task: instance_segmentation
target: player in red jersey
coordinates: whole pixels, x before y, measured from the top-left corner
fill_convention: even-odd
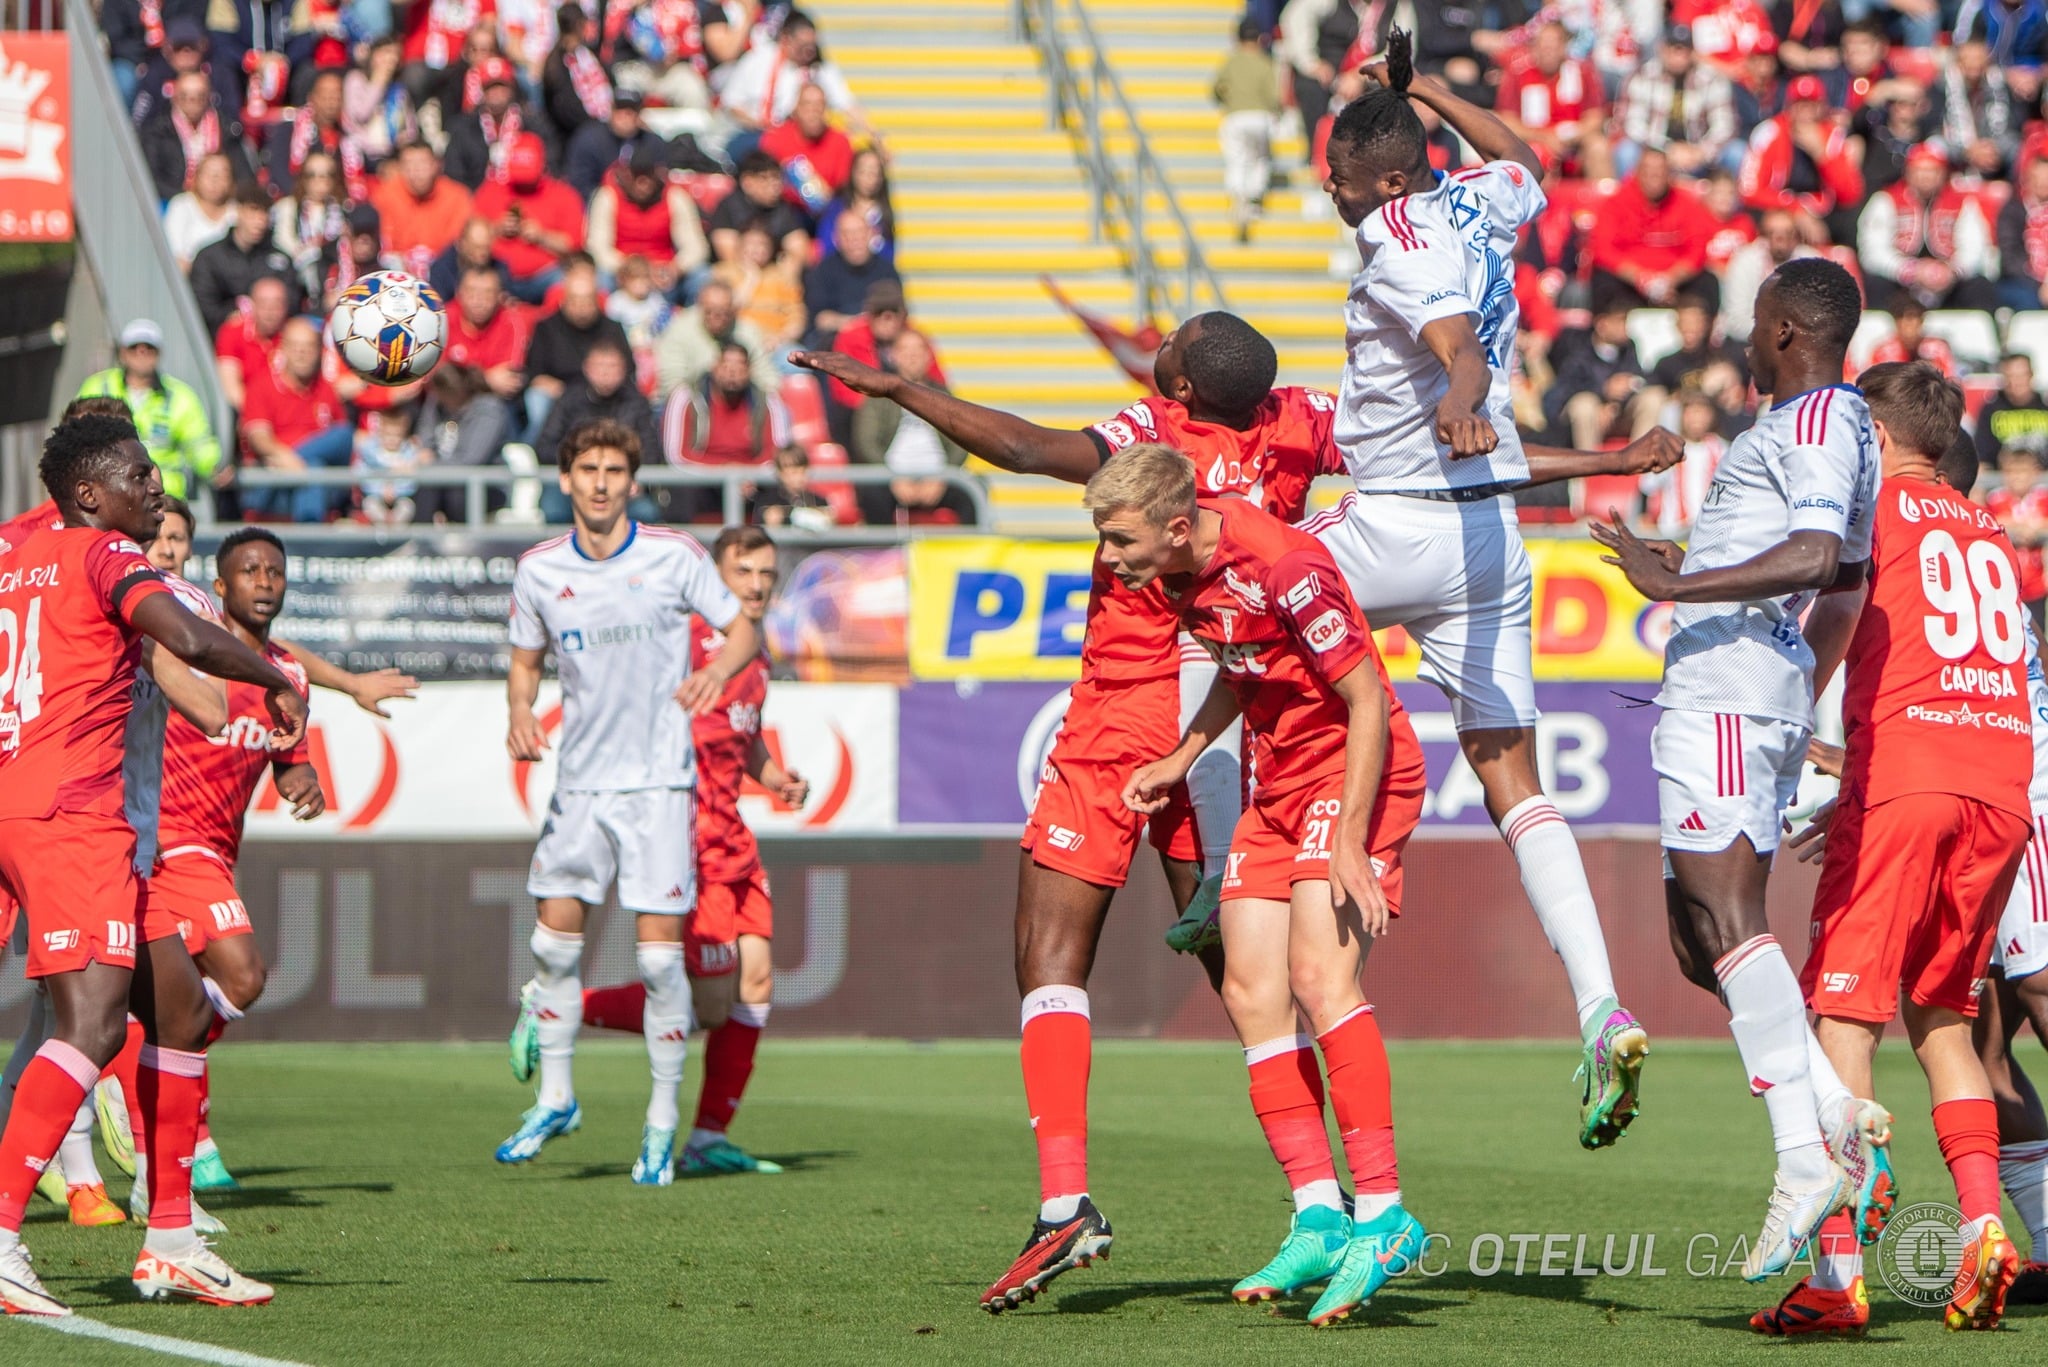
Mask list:
[[[1087,1199],[1086,1108],[1091,1041],[1087,984],[1109,905],[1149,824],[1181,920],[1169,942],[1201,949],[1212,984],[1222,980],[1213,918],[1229,836],[1240,814],[1235,742],[1225,736],[1191,769],[1185,792],[1149,818],[1130,812],[1120,797],[1131,772],[1173,746],[1216,674],[1199,651],[1182,652],[1173,608],[1154,589],[1136,593],[1120,585],[1098,559],[1090,594],[1082,666],[1023,836],[1016,918],[1017,973],[1022,1009],[1022,1067],[1040,1167],[1041,1207],[1022,1256],[983,1296],[983,1307],[999,1313],[1072,1267],[1076,1213]],[[1186,320],[1163,341],[1153,370],[1160,397],[1141,401],[1080,432],[1047,428],[867,366],[838,353],[798,352],[792,361],[862,393],[894,401],[967,449],[1005,470],[1085,484],[1116,449],[1155,440],[1177,447],[1194,465],[1201,495],[1241,494],[1285,522],[1301,519],[1314,478],[1344,468],[1330,437],[1335,400],[1322,390],[1274,386],[1278,359],[1270,342],[1236,315],[1211,311]],[[1619,453],[1580,453],[1552,448],[1528,448],[1532,484],[1602,473],[1651,473],[1668,468],[1684,454],[1675,435],[1658,429]],[[1109,1225],[1089,1201],[1094,1237],[1107,1247]]]
[[[709,1031],[697,1113],[679,1165],[685,1175],[782,1171],[780,1165],[754,1157],[730,1142],[726,1135],[753,1071],[755,1053],[770,1012],[772,993],[772,902],[756,841],[738,809],[743,778],[753,778],[785,805],[800,809],[808,799],[809,783],[774,759],[760,733],[769,679],[769,660],[765,650],[729,681],[713,708],[692,720],[698,767],[696,831],[699,900],[685,927],[685,945],[698,1022]],[[760,527],[742,526],[725,529],[713,544],[713,558],[746,617],[758,624],[763,620],[778,578],[775,544]],[[635,982],[584,993],[585,1025],[641,1033],[646,987]],[[698,617],[692,630],[692,669],[700,669],[724,647],[724,636]],[[537,1056],[538,1036],[529,1045],[514,1039],[514,1057]]]
[[[1961,391],[1923,361],[1873,366],[1858,380],[1871,409],[1883,461],[1867,586],[1820,611],[1817,639],[1829,645],[1814,676],[1820,688],[1849,622],[1843,711],[1847,746],[1842,790],[1830,818],[1802,987],[1817,1018],[1815,1034],[1841,1085],[1817,1096],[1823,1130],[1833,1133],[1848,1107],[1875,1110],[1876,1158],[1849,1208],[1823,1225],[1816,1272],[1752,1324],[1772,1335],[1861,1328],[1868,1320],[1859,1238],[1874,1240],[1891,1198],[1882,1146],[1890,1118],[1873,1101],[1873,1057],[1886,1025],[1901,1010],[1932,1095],[1934,1129],[1957,1189],[1962,1256],[1946,1321],[1951,1329],[1995,1328],[2020,1260],[1999,1219],[1998,1118],[1989,1079],[1972,1040],[1972,1022],[1998,925],[2032,829],[2029,790],[2034,758],[2025,661],[2028,627],[2013,550],[1997,520],[1966,496],[1975,476],[1974,452],[1954,449],[1963,403]]]
[[[193,1234],[187,1169],[197,1125],[207,1005],[178,929],[149,918],[133,864],[137,833],[124,817],[123,740],[144,635],[206,673],[263,686],[280,743],[294,743],[303,730],[304,706],[282,673],[230,636],[181,607],[135,543],[153,539],[162,515],[162,481],[130,422],[95,414],[58,425],[45,444],[41,471],[66,525],[33,530],[0,555],[0,634],[9,644],[0,676],[0,877],[29,921],[29,976],[43,979],[56,1019],[55,1031],[23,1072],[0,1144],[0,1306],[12,1313],[68,1314],[37,1280],[18,1235],[26,1200],[93,1083],[123,1042],[125,1010],[132,1000],[146,1030],[138,1088],[151,1150],[163,1157],[147,1238],[132,1278],[145,1299],[177,1294],[214,1303],[261,1303],[271,1289],[233,1270]]]
[[[1267,1300],[1321,1280],[1329,1284],[1309,1316],[1319,1326],[1346,1317],[1417,1257],[1425,1231],[1400,1204],[1386,1054],[1374,1016],[1358,990],[1365,945],[1400,911],[1402,850],[1420,817],[1426,782],[1422,751],[1334,560],[1318,540],[1237,499],[1198,500],[1185,458],[1168,447],[1143,443],[1113,457],[1087,485],[1103,556],[1124,585],[1164,591],[1184,625],[1219,666],[1219,677],[1172,753],[1135,771],[1122,795],[1134,810],[1153,810],[1224,727],[1241,713],[1257,788],[1231,839],[1223,885],[1224,1003],[1246,1053],[1254,1110],[1294,1192],[1296,1221],[1278,1256],[1233,1289],[1240,1301]],[[1347,1217],[1327,1136],[1315,1050],[1320,1047],[1356,1193],[1355,1216]]]

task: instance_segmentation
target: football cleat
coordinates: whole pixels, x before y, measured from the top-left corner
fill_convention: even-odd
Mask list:
[[[1758,1282],[1784,1272],[1807,1246],[1827,1218],[1849,1202],[1852,1192],[1847,1174],[1830,1158],[1828,1162],[1829,1172],[1819,1183],[1798,1187],[1788,1185],[1782,1171],[1775,1178],[1763,1227],[1744,1263],[1742,1275],[1745,1281]]]
[[[127,1216],[109,1197],[103,1182],[66,1187],[66,1200],[71,1224],[82,1227],[97,1227],[127,1222]]]
[[[67,1185],[60,1158],[52,1156],[38,1178],[35,1187],[35,1194],[52,1204],[62,1207],[66,1205]]]
[[[680,1162],[681,1171],[686,1176],[701,1176],[750,1173],[775,1174],[785,1171],[780,1164],[752,1156],[729,1141],[722,1138],[700,1146],[686,1147]]]
[[[93,1099],[102,1148],[111,1162],[126,1175],[132,1178],[136,1170],[134,1142],[126,1103],[119,1081],[110,1077],[101,1079],[94,1088]]]
[[[11,1315],[20,1314],[53,1317],[67,1316],[72,1313],[69,1307],[50,1296],[33,1271],[30,1255],[25,1246],[17,1242],[0,1250],[0,1312]]]
[[[674,1148],[676,1133],[675,1129],[644,1125],[640,1149],[631,1172],[631,1182],[641,1185],[670,1186],[674,1176]]]
[[[1877,1244],[1896,1204],[1897,1185],[1888,1154],[1892,1116],[1874,1100],[1853,1099],[1827,1138],[1827,1148],[1848,1176],[1851,1194],[1850,1214],[1861,1246]]]
[[[581,1123],[580,1105],[572,1100],[567,1108],[558,1110],[548,1108],[538,1103],[522,1114],[520,1127],[498,1147],[495,1153],[496,1161],[507,1164],[525,1163],[538,1155],[547,1140],[579,1130]]]
[[[132,1185],[128,1201],[128,1213],[131,1220],[141,1226],[147,1227],[150,1204],[149,1187],[146,1179],[139,1179]],[[224,1223],[203,1208],[195,1197],[190,1204],[193,1230],[200,1235],[225,1235],[228,1231]]]
[[[239,1183],[226,1168],[217,1148],[195,1156],[192,1171],[192,1187],[195,1192],[240,1191]]]
[[[2008,1294],[2020,1268],[2020,1256],[1995,1215],[1972,1227],[1964,1235],[1961,1263],[1955,1281],[1955,1291],[1945,1315],[1946,1328],[1953,1331],[1997,1329],[2003,1315]]]
[[[538,1066],[540,1055],[536,1007],[538,989],[536,982],[530,981],[520,988],[519,1010],[508,1039],[508,1057],[512,1075],[521,1083],[529,1082]]]
[[[1328,1280],[1339,1270],[1350,1240],[1350,1222],[1342,1210],[1314,1205],[1294,1215],[1290,1232],[1274,1257],[1263,1268],[1239,1281],[1232,1289],[1232,1296],[1241,1303],[1256,1304],[1286,1296],[1309,1284]]]
[[[1340,1265],[1310,1312],[1309,1321],[1313,1327],[1328,1327],[1368,1305],[1372,1296],[1392,1278],[1412,1269],[1421,1256],[1427,1236],[1421,1223],[1397,1204],[1369,1222],[1355,1222]]]
[[[2030,1260],[2021,1265],[2007,1296],[2007,1305],[2036,1305],[2048,1303],[2048,1263]]]
[[[1166,944],[1177,953],[1196,954],[1221,943],[1219,916],[1222,874],[1201,880],[1187,908],[1165,934]]]
[[[1791,1336],[1814,1333],[1860,1335],[1867,1329],[1870,1316],[1869,1302],[1863,1278],[1857,1277],[1848,1290],[1832,1290],[1814,1287],[1810,1277],[1801,1279],[1776,1307],[1756,1312],[1750,1319],[1750,1326],[1759,1333],[1772,1336]]]
[[[218,1306],[258,1305],[268,1303],[274,1295],[273,1287],[237,1272],[220,1257],[205,1240],[199,1238],[191,1249],[178,1254],[159,1254],[143,1248],[130,1277],[142,1300],[159,1301],[180,1298]]]
[[[1056,1224],[1037,1220],[1020,1256],[982,1296],[981,1307],[994,1315],[1036,1299],[1046,1286],[1065,1271],[1108,1258],[1113,1236],[1108,1222],[1085,1195],[1073,1217]]]
[[[1648,1035],[1633,1016],[1610,997],[1595,1017],[1602,1023],[1583,1039],[1582,1061],[1574,1079],[1581,1084],[1581,1119],[1579,1142],[1589,1150],[1612,1145],[1619,1140],[1639,1113],[1640,1074],[1649,1050]]]

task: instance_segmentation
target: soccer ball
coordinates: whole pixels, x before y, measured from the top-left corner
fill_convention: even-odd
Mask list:
[[[368,384],[396,387],[426,378],[440,361],[446,341],[446,321],[443,301],[427,283],[400,271],[377,271],[357,279],[339,294],[327,324],[327,338],[348,368]]]

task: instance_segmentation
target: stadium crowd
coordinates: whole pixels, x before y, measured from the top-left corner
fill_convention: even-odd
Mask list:
[[[237,425],[234,457],[153,430],[171,493],[208,480],[224,516],[397,522],[464,517],[464,493],[403,480],[422,464],[503,464],[508,445],[528,445],[546,462],[564,432],[584,418],[613,417],[639,432],[647,458],[680,466],[760,468],[749,510],[765,524],[942,523],[973,519],[972,503],[936,476],[965,457],[894,406],[820,384],[784,362],[794,348],[833,349],[944,385],[937,346],[911,322],[896,254],[886,148],[805,13],[777,0],[652,0],[592,7],[532,0],[313,0],[104,0],[101,10],[115,81],[130,106],[174,256],[187,271]],[[339,292],[364,273],[392,267],[428,280],[447,302],[447,359],[424,385],[369,388],[322,346],[318,324]],[[154,383],[160,334],[143,320],[120,334],[120,364],[94,379],[95,388],[167,406],[177,391]],[[396,476],[354,497],[336,489],[238,490],[237,470],[352,467]],[[673,522],[718,516],[717,488],[655,490],[641,511]],[[808,469],[849,462],[888,466],[895,480],[820,493]],[[567,517],[552,481],[543,481],[542,512]]]

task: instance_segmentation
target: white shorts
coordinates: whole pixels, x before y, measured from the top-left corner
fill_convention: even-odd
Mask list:
[[[1538,719],[1532,669],[1533,574],[1510,497],[1463,504],[1385,494],[1367,495],[1353,492],[1334,508],[1300,524],[1324,543],[1347,580],[1358,607],[1373,630],[1402,625],[1422,656],[1417,675],[1446,693],[1458,731],[1533,727]]]
[[[1990,965],[2001,968],[2007,981],[2016,981],[2048,968],[2048,807],[2036,806],[2033,810],[2033,831],[1999,925]]]
[[[690,789],[664,788],[621,791],[555,793],[531,865],[527,891],[534,898],[573,898],[590,905],[602,905],[615,879],[621,908],[636,913],[684,915],[693,909],[697,900],[693,794]]]
[[[1660,836],[1664,849],[1695,853],[1718,853],[1745,835],[1759,854],[1775,852],[1780,842],[1783,818],[1796,796],[1811,732],[1809,727],[1768,717],[1666,709],[1656,724],[1651,741],[1653,767],[1658,776]]]

